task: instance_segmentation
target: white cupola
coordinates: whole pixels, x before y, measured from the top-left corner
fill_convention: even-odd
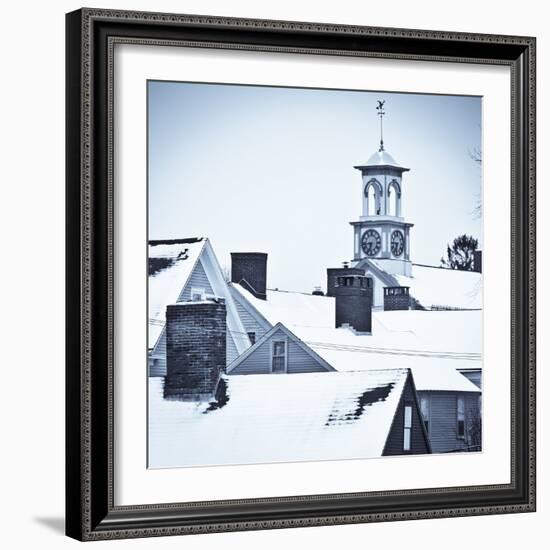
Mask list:
[[[366,162],[353,166],[362,174],[361,193],[362,210],[358,221],[350,223],[354,228],[354,265],[366,258],[376,260],[379,266],[389,273],[396,274],[411,275],[410,247],[410,229],[413,225],[404,220],[402,210],[403,182],[403,173],[410,170],[397,163],[393,156],[384,149],[382,120],[385,113],[383,109],[385,101],[378,101],[377,113],[380,118],[380,142],[379,149],[369,157]]]

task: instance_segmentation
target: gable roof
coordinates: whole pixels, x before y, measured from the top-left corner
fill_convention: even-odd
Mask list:
[[[182,290],[185,286],[204,248],[206,240],[202,238],[156,241],[149,241],[148,253],[149,257],[148,300],[148,345],[150,349],[154,346],[162,332],[165,322],[165,314],[167,305],[177,302]]]
[[[191,238],[149,242],[148,312],[148,349],[153,349],[162,335],[165,324],[166,307],[183,299],[183,292],[196,268],[200,265],[215,296],[225,298],[227,313],[227,326],[229,335],[239,354],[249,347],[248,339],[236,335],[243,335],[245,331],[227,284],[209,239],[205,238]]]
[[[149,467],[153,468],[300,461],[378,457],[382,455],[409,373],[407,369],[388,370],[341,373],[333,372],[323,373],[232,376],[223,376],[221,383],[225,393],[217,403],[196,403],[163,400],[162,378],[149,379]]]
[[[346,328],[335,328],[335,299],[331,297],[267,290],[267,300],[260,300],[238,285],[233,287],[266,319],[273,324],[280,322],[318,355],[338,371],[350,371],[378,369],[411,368],[417,391],[446,391],[479,392],[479,388],[459,373],[457,369],[481,369],[482,331],[482,311],[373,311],[372,335],[358,335]]]
[[[367,270],[368,269],[375,275],[387,286],[399,286],[399,282],[395,276],[387,272],[374,260],[366,258],[359,262],[355,267],[360,268]]]
[[[334,371],[335,369],[329,364],[310,347],[303,343],[300,339],[281,323],[277,323],[250,347],[233,361],[227,368],[227,372],[230,373],[235,369],[248,357],[252,354],[275,334],[279,331],[283,332],[288,338],[294,342],[320,365],[328,371]]]

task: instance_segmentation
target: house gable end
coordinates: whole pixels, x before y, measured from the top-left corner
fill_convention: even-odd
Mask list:
[[[272,342],[282,340],[287,343],[286,350],[287,355],[285,371],[289,374],[298,373],[334,371],[334,369],[283,325],[278,323],[251,347],[228,367],[228,374],[236,375],[247,374],[271,374],[272,352]]]
[[[409,370],[402,392],[386,442],[382,456],[400,455],[409,454],[414,455],[431,453],[431,447],[420,412],[419,406],[412,376]],[[404,451],[404,433],[405,425],[404,420],[405,406],[412,405],[412,422],[409,451]]]

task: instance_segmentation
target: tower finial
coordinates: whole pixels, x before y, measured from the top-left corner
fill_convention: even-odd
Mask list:
[[[377,100],[378,104],[378,105],[376,109],[380,118],[380,146],[379,150],[380,152],[384,151],[383,134],[383,117],[385,114],[384,108],[385,100]]]

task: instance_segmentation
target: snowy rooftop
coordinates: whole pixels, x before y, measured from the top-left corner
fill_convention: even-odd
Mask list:
[[[412,269],[413,277],[409,277],[398,275],[394,275],[401,286],[409,286],[411,295],[420,302],[422,306],[427,307],[438,306],[456,308],[478,309],[482,308],[482,275],[476,272],[456,270],[418,265],[414,264]]]
[[[231,376],[222,379],[225,391],[224,399],[216,403],[195,403],[163,400],[163,378],[151,378],[149,393],[149,468],[193,466],[362,458],[381,457],[408,374],[406,369],[339,373],[331,373]]]
[[[165,322],[165,314],[167,305],[177,302],[181,292],[190,275],[205,244],[206,240],[199,238],[190,238],[171,241],[149,241],[149,248],[148,307],[148,342],[149,348],[153,348],[163,329]]]
[[[391,166],[403,168],[400,165],[387,151],[383,150],[381,151],[379,150],[370,156],[366,162],[360,164],[359,166]]]
[[[411,368],[417,389],[421,391],[478,391],[480,390],[456,370],[481,368],[482,332],[482,311],[373,311],[372,335],[357,335],[347,328],[335,328],[335,298],[288,292],[267,290],[267,300],[258,300],[239,285],[232,286],[243,295],[255,309],[273,325],[279,321],[338,371],[351,371],[377,369]]]

